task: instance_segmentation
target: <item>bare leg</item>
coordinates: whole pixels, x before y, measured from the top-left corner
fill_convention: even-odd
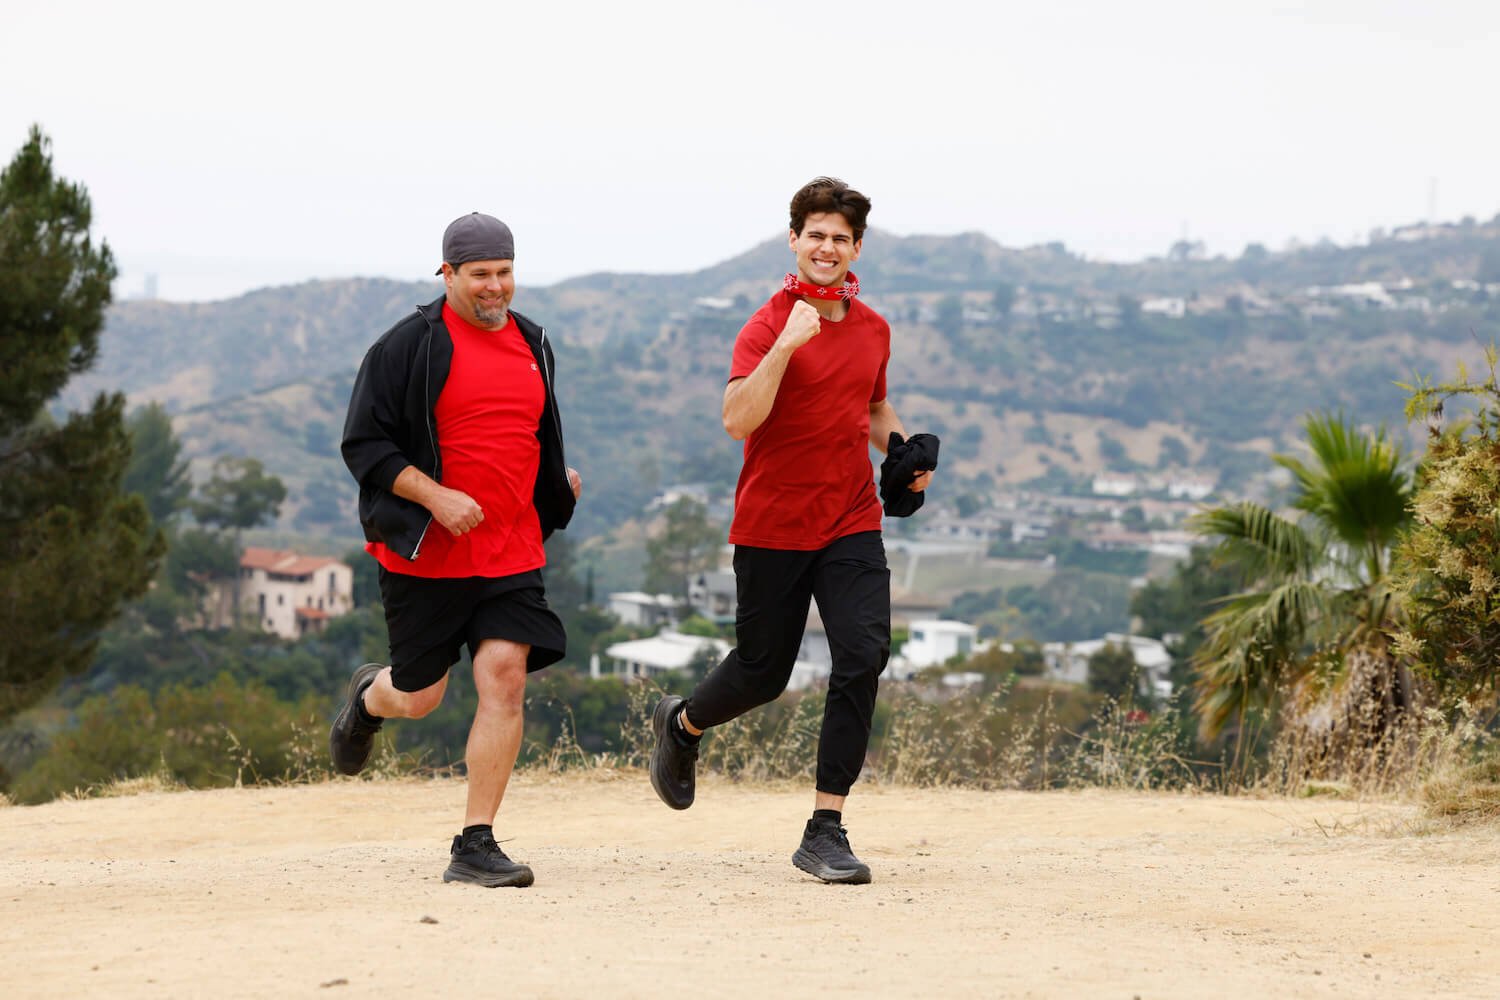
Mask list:
[[[435,709],[442,700],[448,680],[446,673],[437,683],[415,692],[405,692],[395,688],[391,681],[391,669],[387,666],[365,690],[363,700],[366,711],[379,718],[422,718]]]
[[[473,664],[479,703],[468,739],[465,758],[468,780],[465,826],[493,823],[505,793],[517,756],[523,732],[523,703],[529,646],[499,639],[488,639],[481,644]]]
[[[815,810],[827,809],[842,812],[847,796],[833,794],[820,791],[815,792]]]

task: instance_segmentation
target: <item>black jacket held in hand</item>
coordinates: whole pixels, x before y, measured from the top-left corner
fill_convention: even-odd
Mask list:
[[[910,516],[922,506],[925,498],[925,492],[912,492],[909,488],[920,472],[936,470],[940,443],[938,436],[922,433],[914,435],[907,441],[898,433],[892,431],[889,436],[887,454],[880,467],[879,491],[886,516],[901,517]]]
[[[367,540],[381,542],[407,560],[414,560],[433,519],[425,507],[391,493],[395,478],[410,464],[436,481],[442,482],[441,455],[437,441],[435,405],[448,376],[453,356],[453,341],[442,319],[442,297],[400,320],[370,347],[356,376],[341,443],[342,457],[360,485],[359,516]],[[545,402],[537,433],[540,444],[540,463],[533,495],[544,539],[568,524],[576,502],[567,478],[560,420],[554,390],[554,358],[543,328],[518,313],[512,313],[544,377]]]

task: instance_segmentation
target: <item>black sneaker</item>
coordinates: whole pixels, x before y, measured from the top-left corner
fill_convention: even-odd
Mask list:
[[[835,823],[809,819],[800,845],[792,859],[796,867],[828,883],[865,884],[871,882],[870,868],[853,855],[845,828]]]
[[[681,708],[684,698],[669,695],[662,698],[654,710],[652,722],[656,743],[651,756],[649,771],[652,786],[662,801],[673,809],[682,810],[692,806],[695,795],[695,769],[699,746],[683,737],[673,719]]]
[[[460,834],[454,837],[450,864],[443,874],[443,882],[462,882],[488,887],[527,887],[534,883],[534,875],[529,866],[512,861],[497,844],[491,833],[481,833],[465,842]]]
[[[362,694],[384,668],[382,664],[368,663],[358,668],[351,677],[346,704],[332,724],[329,741],[331,757],[336,771],[346,775],[356,775],[363,769],[371,753],[375,735],[381,729],[382,719],[370,725],[362,719],[356,707]]]

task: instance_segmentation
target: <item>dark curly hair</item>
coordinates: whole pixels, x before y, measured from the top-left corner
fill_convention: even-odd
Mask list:
[[[800,235],[809,214],[837,213],[843,216],[850,226],[856,241],[862,240],[867,224],[867,217],[871,207],[870,200],[841,180],[821,175],[802,187],[793,197],[790,204],[790,229]]]

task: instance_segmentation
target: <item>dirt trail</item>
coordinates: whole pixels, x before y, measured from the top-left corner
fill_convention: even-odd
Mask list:
[[[872,886],[823,886],[788,863],[812,800],[809,789],[706,782],[693,809],[675,814],[659,804],[639,771],[598,775],[516,777],[497,831],[511,854],[537,870],[529,890],[486,890],[439,881],[464,789],[457,781],[343,782],[281,788],[154,794],[0,809],[0,996],[443,996],[598,997],[671,995],[673,978],[705,996],[919,995],[1063,997],[1346,996],[1500,996],[1500,828],[1419,836],[1412,810],[1397,805],[1101,793],[999,793],[859,787],[846,815],[854,847],[875,871]]]

